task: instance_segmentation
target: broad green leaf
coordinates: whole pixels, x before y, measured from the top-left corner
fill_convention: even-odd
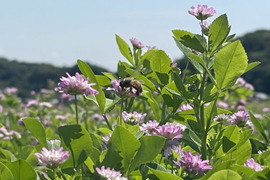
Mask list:
[[[153,114],[155,118],[156,119],[160,119],[161,115],[161,111],[158,103],[156,99],[154,98],[152,93],[150,92],[146,92],[148,93],[143,93],[143,95],[142,96],[146,98],[147,98],[147,102],[150,106],[153,112]]]
[[[27,180],[28,179],[34,180],[38,177],[37,176],[33,168],[24,160],[21,159],[14,162],[10,162],[6,164],[7,166],[11,171],[13,175],[14,179],[23,180],[23,179]]]
[[[208,180],[242,180],[242,178],[237,172],[230,170],[223,170],[219,171],[215,173],[211,176],[210,177]]]
[[[216,165],[212,168],[214,169],[209,170],[206,174],[206,175],[199,179],[202,180],[208,180],[209,177],[213,174],[221,170],[228,169],[230,169],[232,166],[234,162],[234,160],[227,160],[229,161],[224,161],[219,164]]]
[[[217,53],[215,58],[213,68],[214,66],[214,71],[218,89],[222,90],[230,88],[234,84],[238,77],[240,77],[245,71],[247,67],[247,56],[243,47],[240,41],[236,41],[226,46]]]
[[[97,81],[100,86],[107,86],[111,85],[111,83],[110,78],[109,80],[106,76],[100,75],[95,75],[95,77]]]
[[[166,172],[162,171],[155,170],[155,169],[150,168],[148,169],[160,179],[163,180],[167,179],[170,180],[182,180],[182,178],[171,173]]]
[[[160,84],[165,85],[167,84],[169,80],[169,76],[168,74],[171,69],[171,60],[165,52],[161,50],[153,49],[148,51],[147,51],[144,57],[150,61],[150,66],[154,72],[156,76],[156,78]]]
[[[220,16],[213,21],[209,29],[209,33],[208,36],[209,40],[209,45],[210,49],[212,52],[215,51],[218,46],[223,43],[229,33],[230,29],[230,28],[228,25],[228,20],[226,14],[224,14]]]
[[[252,112],[249,111],[250,119],[253,124],[255,128],[262,136],[265,140],[267,143],[268,141],[268,139],[262,126],[255,116],[254,116]]]
[[[263,143],[256,139],[250,138],[250,142],[252,147],[252,154],[257,154],[259,150],[260,151],[266,151],[267,149],[267,145],[264,143]]]
[[[119,49],[122,55],[133,65],[134,65],[134,61],[132,57],[132,53],[128,45],[122,38],[117,35],[116,36],[116,41]]]
[[[123,79],[127,77],[129,73],[128,74],[126,70],[131,67],[128,63],[120,61],[118,63],[118,68],[117,72],[119,76],[119,77]]]
[[[99,152],[96,148],[93,147],[93,143],[91,138],[88,132],[80,125],[76,124],[77,125],[70,125],[62,126],[58,128],[59,135],[61,139],[64,143],[65,147],[69,148],[71,155],[70,159],[74,159],[73,166],[77,167],[77,166],[85,161],[88,155],[94,162],[98,160]]]
[[[118,151],[120,155],[123,159],[122,165],[124,169],[124,171],[127,171],[134,156],[136,151],[137,151],[141,144],[136,138],[133,134],[123,127],[117,125],[108,143],[108,147],[112,147],[117,153]]]
[[[78,60],[77,63],[80,70],[83,74],[85,77],[89,77],[89,82],[92,83],[96,83],[92,87],[98,91],[99,93],[96,95],[95,96],[98,103],[99,108],[102,113],[103,114],[104,114],[105,108],[105,95],[103,91],[100,87],[97,81],[94,73],[90,67],[89,66],[89,65],[84,62],[80,60]]]
[[[23,123],[24,121],[25,126],[39,142],[43,147],[47,147],[46,135],[45,132],[44,128],[40,122],[36,119],[31,117],[26,117],[28,118],[23,118]]]
[[[152,161],[161,151],[164,145],[165,141],[165,140],[163,137],[159,136],[143,136],[140,140],[141,145],[137,153],[132,162],[130,169],[131,172],[141,164],[144,164]]]
[[[174,37],[174,39],[178,48],[185,54],[189,61],[196,69],[199,73],[203,73],[203,68],[198,62],[188,55],[188,54],[192,52],[189,48],[184,45],[178,40]]]
[[[164,89],[163,87],[161,93],[164,100],[167,105],[167,106],[172,108],[172,113],[176,112],[180,105],[182,101],[178,98],[182,98],[183,101],[185,99],[177,92],[178,90],[175,85],[176,84],[172,82],[172,83],[167,84]],[[176,95],[169,90],[171,90],[176,93],[178,94]]]
[[[1,162],[0,163],[0,179],[3,180],[14,180],[14,178],[12,174],[12,173],[8,167]]]
[[[172,30],[172,32],[177,40],[183,44],[183,45],[192,49],[200,52],[204,52],[205,51],[205,47],[206,41],[202,36],[198,35],[194,35],[194,34],[184,30]]]

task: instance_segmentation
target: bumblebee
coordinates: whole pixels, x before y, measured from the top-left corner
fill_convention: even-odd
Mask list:
[[[134,80],[129,78],[124,78],[126,79],[121,80],[119,84],[122,89],[125,88],[130,88],[130,90],[131,92],[133,87],[136,91],[136,95],[139,96],[140,94],[141,92],[142,94],[142,85],[138,80]]]

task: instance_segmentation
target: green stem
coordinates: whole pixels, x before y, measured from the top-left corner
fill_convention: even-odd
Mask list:
[[[76,119],[76,123],[79,124],[78,113],[77,100],[77,96],[75,95],[74,94],[75,98],[75,107]]]
[[[204,109],[203,96],[205,87],[206,79],[206,71],[204,71],[203,74],[202,81],[200,89],[200,94],[199,98],[200,97],[199,101],[200,111],[199,109],[200,116],[200,120],[203,132],[201,141],[201,147],[202,159],[206,159],[207,147],[206,148],[207,133],[208,133],[205,126],[204,117]]]
[[[188,69],[189,61],[187,61],[185,68],[183,71],[183,75],[182,80],[184,82],[187,70]]]
[[[112,130],[113,130],[106,116],[106,114],[103,115],[103,116],[109,129]]]

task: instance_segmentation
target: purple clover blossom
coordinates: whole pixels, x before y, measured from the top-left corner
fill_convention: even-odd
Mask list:
[[[96,169],[97,173],[103,177],[104,178],[108,180],[127,180],[127,178],[121,176],[123,175],[118,171],[113,170],[115,169],[106,168],[103,166],[100,168],[97,167]]]
[[[132,43],[133,47],[138,48],[136,49],[140,49],[144,47],[141,42],[140,42],[135,38],[131,38],[130,41]]]
[[[207,18],[212,16],[216,14],[216,12],[211,6],[209,9],[207,5],[197,5],[197,7],[191,6],[191,10],[188,11],[188,13],[194,16],[199,20],[203,20],[207,19]]]
[[[93,86],[91,85],[95,85],[95,83],[89,83],[89,78],[86,78],[86,79],[77,72],[76,72],[75,76],[70,76],[69,73],[66,73],[68,77],[63,77],[63,76],[59,79],[62,81],[58,83],[58,87],[55,88],[55,91],[57,91],[61,93],[66,93],[72,95],[77,95],[82,94],[86,96],[91,94],[94,95],[98,94],[99,92],[91,87]]]
[[[16,131],[13,130],[9,131],[7,130],[5,126],[2,126],[0,129],[0,138],[3,140],[12,140],[15,136],[20,139],[22,137],[20,133]]]
[[[183,157],[178,161],[174,161],[175,164],[179,167],[181,167],[186,170],[186,171],[195,175],[201,175],[203,174],[205,170],[212,169],[212,167],[211,165],[207,165],[208,162],[209,164],[209,160],[203,160],[201,159],[201,155],[192,155],[190,151],[186,152],[187,151],[182,151],[183,155]]]
[[[254,127],[250,119],[249,113],[245,111],[239,111],[237,112],[236,112],[232,115],[231,116],[229,120],[230,122],[230,124],[235,124],[239,126],[239,127],[243,127],[247,125],[248,126],[252,129],[254,128]]]
[[[253,158],[246,159],[248,160],[246,161],[248,162],[244,163],[244,166],[254,169],[256,171],[262,171],[264,167],[265,166],[260,165],[260,164],[255,162]]]
[[[63,151],[63,149],[61,146],[59,149],[55,149],[53,148],[50,150],[49,150],[44,147],[43,146],[41,153],[35,153],[36,156],[40,165],[45,166],[52,169],[56,168],[61,164],[66,161],[69,157],[69,152],[67,151]]]
[[[152,133],[153,130],[152,129],[157,127],[158,125],[159,127],[159,123],[155,120],[151,121],[151,120],[147,122],[140,125],[140,129],[141,131],[145,131],[147,135],[153,134]]]
[[[224,114],[220,114],[216,116],[215,116],[213,120],[215,121],[224,122],[222,121],[227,122],[228,122],[229,118],[230,120],[230,116],[231,115],[227,114],[222,113]]]
[[[122,117],[124,122],[130,124],[134,124],[132,125],[140,123],[141,120],[144,119],[147,114],[145,113],[141,114],[143,113],[132,112],[134,113],[128,113],[125,111],[122,112]]]
[[[178,110],[178,111],[182,112],[180,111],[192,110],[193,109],[191,105],[189,104],[183,104],[183,106],[182,104]]]
[[[116,94],[121,97],[125,96],[136,97],[138,96],[136,90],[136,89],[128,87],[129,88],[122,88],[120,85],[119,81],[117,79],[113,79],[111,82],[111,83],[113,87],[114,88],[108,87],[106,90],[110,91]]]
[[[172,154],[172,151],[174,151],[178,154],[180,159],[183,157],[183,152],[181,146],[182,145],[173,145],[171,146],[167,146],[163,153],[166,159]]]
[[[177,123],[167,123],[161,126],[157,126],[156,128],[152,128],[153,132],[153,134],[159,135],[162,136],[168,140],[177,139],[181,138],[182,136],[181,132],[183,132],[185,128],[185,126],[181,124]]]

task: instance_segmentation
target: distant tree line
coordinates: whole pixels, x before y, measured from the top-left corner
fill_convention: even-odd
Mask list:
[[[71,75],[75,75],[75,72],[80,72],[77,65],[70,67],[56,67],[52,65],[48,64],[29,63],[19,62],[15,60],[11,61],[5,58],[0,58],[0,89],[4,89],[6,87],[16,87],[19,89],[18,96],[25,98],[29,97],[31,89],[37,92],[43,88],[48,89],[52,89],[54,85],[58,82],[61,76],[66,76],[66,71]],[[90,65],[95,74],[100,74],[108,70],[94,65]]]
[[[42,88],[53,88],[53,82],[55,86],[61,76],[65,76],[66,71],[72,75],[76,72],[80,72],[76,64],[71,67],[56,67],[52,65],[48,64],[29,63],[25,63],[19,62],[15,60],[9,60],[5,58],[0,58],[0,89],[13,86],[19,88],[19,96],[24,97],[28,97],[31,90],[38,91]],[[264,92],[265,93],[270,94],[270,30],[260,30],[255,32],[247,34],[239,38],[241,41],[247,53],[250,62],[256,61],[260,61],[261,64],[247,73],[243,76],[246,81],[254,85],[256,91]],[[96,75],[97,74],[103,74],[101,73],[109,71],[101,67],[89,64]],[[179,67],[183,70],[185,67],[187,61],[185,57],[181,59],[177,60]],[[187,69],[190,71],[194,71],[191,66]]]

